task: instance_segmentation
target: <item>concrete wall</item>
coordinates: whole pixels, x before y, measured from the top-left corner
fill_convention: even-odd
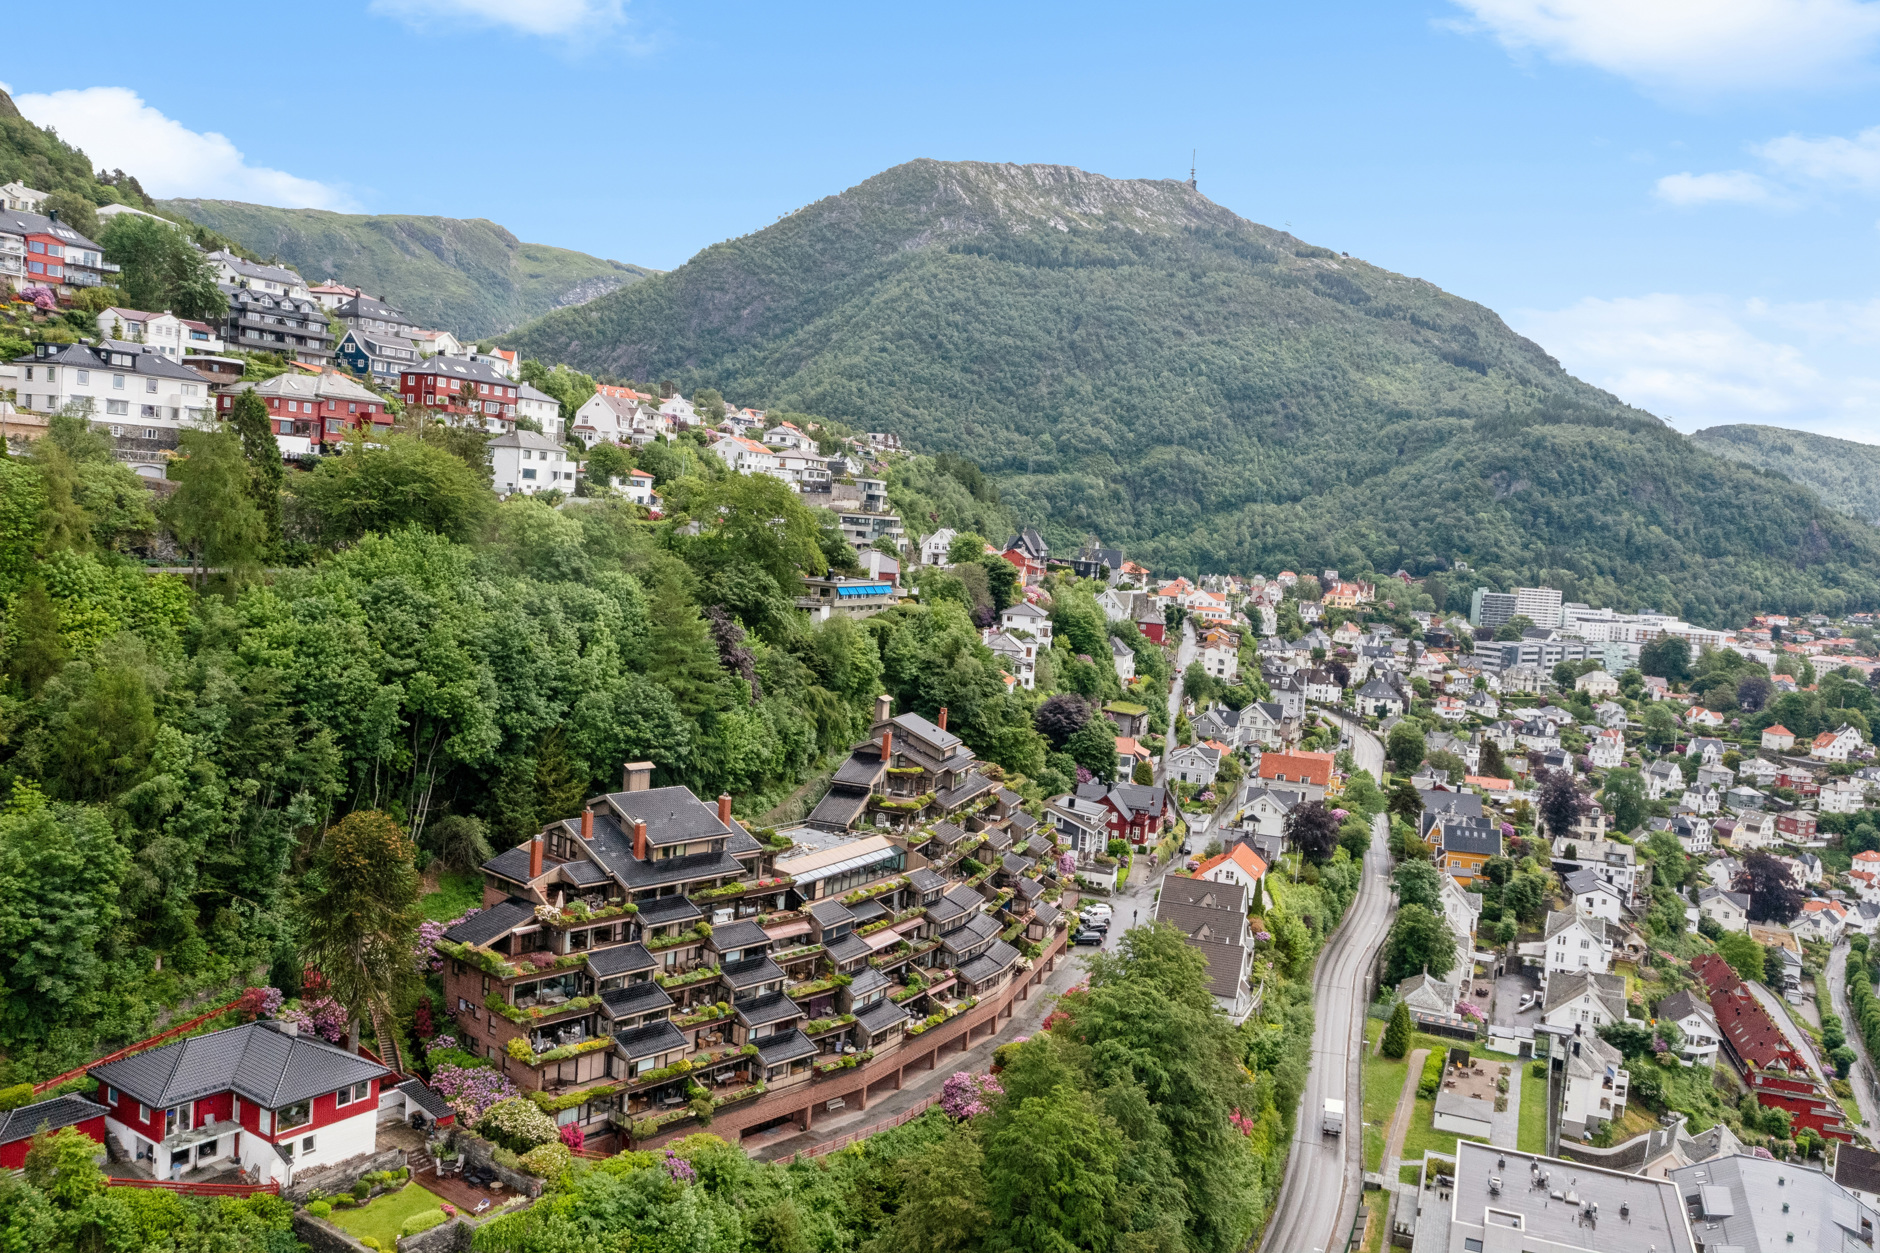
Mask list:
[[[427,1231],[400,1238],[397,1242],[397,1253],[467,1253],[471,1248],[476,1225],[459,1216]]]
[[[292,1227],[295,1236],[315,1253],[371,1253],[367,1246],[329,1222],[299,1210],[293,1214]]]

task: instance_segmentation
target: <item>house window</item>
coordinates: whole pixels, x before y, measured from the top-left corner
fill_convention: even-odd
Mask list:
[[[524,480],[535,480],[537,476],[537,471],[533,468],[522,469],[521,475]]]
[[[81,385],[85,385],[89,384],[89,370],[77,370],[77,383]],[[30,377],[30,368],[29,370],[29,379]]]
[[[190,1130],[192,1126],[192,1118],[193,1106],[186,1104],[165,1110],[165,1137]]]
[[[335,1096],[336,1107],[342,1107],[370,1097],[371,1081],[363,1081],[349,1086],[339,1089]]]
[[[145,389],[147,394],[155,394],[158,390],[158,385],[157,380],[153,379],[146,380]]]
[[[138,1109],[138,1122],[147,1124],[153,1120],[153,1112],[151,1108],[139,1102]]]
[[[118,1099],[118,1095],[117,1091],[114,1087],[107,1085],[105,1089],[104,1098],[104,1103],[108,1106],[114,1107],[117,1103]]]
[[[302,1101],[278,1111],[278,1125],[280,1130],[288,1130],[305,1125],[311,1121],[311,1101]]]

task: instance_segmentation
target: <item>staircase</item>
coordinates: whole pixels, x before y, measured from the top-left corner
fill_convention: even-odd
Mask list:
[[[375,1038],[384,1053],[382,1061],[401,1075],[411,1074],[403,1055],[403,1043],[399,1040],[395,1019],[384,1013],[381,1006],[375,1005],[370,1008],[370,1018]]]

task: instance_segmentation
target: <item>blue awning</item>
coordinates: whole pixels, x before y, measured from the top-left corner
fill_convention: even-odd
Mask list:
[[[875,596],[886,596],[892,591],[892,584],[876,584],[841,586],[837,588],[838,597]]]

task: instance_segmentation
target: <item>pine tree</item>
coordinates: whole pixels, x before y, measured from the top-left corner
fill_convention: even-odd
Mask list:
[[[274,553],[282,542],[282,518],[281,497],[284,481],[284,469],[280,449],[271,425],[265,402],[252,389],[238,395],[231,412],[230,427],[241,441],[243,459],[249,467],[251,479],[248,493],[262,516],[265,528],[267,552]]]
[[[1256,879],[1249,897],[1248,909],[1249,915],[1256,916],[1264,914],[1264,878]]]
[[[1409,1048],[1412,1034],[1412,1024],[1406,1002],[1399,1000],[1390,1019],[1382,1040],[1381,1051],[1384,1056],[1395,1059],[1404,1057]]]
[[[724,709],[729,701],[718,649],[707,624],[676,573],[669,572],[659,579],[652,591],[649,619],[656,627],[649,635],[645,671],[648,678],[668,690],[684,716],[695,720],[704,714]]]

